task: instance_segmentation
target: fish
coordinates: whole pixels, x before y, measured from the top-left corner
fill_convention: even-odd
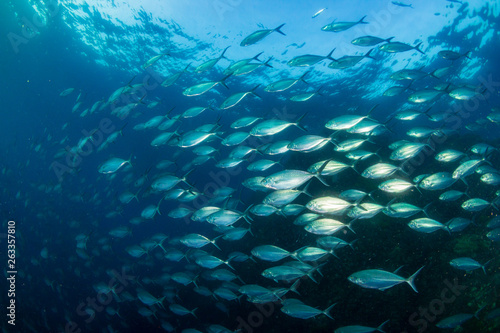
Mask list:
[[[449,328],[454,328],[459,326],[474,317],[474,315],[470,314],[458,314],[443,319],[436,323],[436,327],[444,329]]]
[[[305,82],[303,83],[308,84],[304,79],[305,76],[311,72],[309,71],[305,73],[299,78],[297,79],[286,79],[277,81],[272,83],[268,85],[264,88],[264,91],[269,92],[279,92],[284,91],[290,88],[300,81]]]
[[[315,173],[311,173],[306,171],[289,169],[278,172],[266,177],[262,179],[261,184],[267,188],[275,190],[286,190],[295,189],[299,187],[308,181],[312,178],[316,178],[325,185],[328,186],[326,182],[321,178],[321,173],[326,166],[327,162],[325,162],[319,170]]]
[[[406,279],[394,273],[391,273],[383,270],[373,269],[365,270],[354,273],[349,276],[348,279],[351,282],[359,285],[364,288],[375,289],[383,291],[388,289],[396,285],[400,284],[404,282],[408,283],[413,290],[417,293],[419,293],[415,285],[415,279],[417,276],[425,266],[420,267],[413,275]]]
[[[320,136],[312,135],[306,135],[298,138],[290,142],[287,148],[292,151],[309,152],[314,151],[321,148],[327,144],[328,142],[332,142],[332,138],[330,137],[325,138]]]
[[[455,201],[459,199],[467,193],[455,190],[450,190],[443,193],[439,196],[439,200],[448,202]]]
[[[333,320],[334,320],[330,313],[331,309],[337,304],[335,302],[323,311],[309,306],[304,304],[288,304],[282,307],[281,310],[284,313],[292,317],[302,319],[307,319],[315,317],[318,315],[322,314]]]
[[[383,96],[391,97],[393,96],[397,96],[399,95],[408,89],[408,87],[400,86],[393,86],[384,91]]]
[[[255,60],[261,62],[261,61],[257,58],[265,52],[261,52],[254,56],[255,57],[240,60],[233,63],[224,70],[223,73],[225,75],[229,75],[234,73],[235,71],[251,62],[253,60]]]
[[[404,192],[413,187],[415,187],[418,191],[418,185],[413,184],[403,180],[397,179],[392,179],[385,181],[378,186],[379,188],[380,189],[386,192],[391,193],[400,193]]]
[[[389,53],[397,53],[404,52],[412,50],[416,50],[422,54],[426,54],[420,49],[422,42],[418,43],[416,46],[412,46],[404,43],[398,42],[394,42],[390,42],[379,46],[379,50]]]
[[[218,135],[219,134],[212,132],[192,131],[182,135],[179,139],[177,145],[182,148],[185,148],[192,147],[201,143],[213,136],[217,137]]]
[[[445,230],[451,233],[450,229],[445,225],[435,220],[428,218],[418,218],[420,219],[415,219],[408,223],[408,225],[410,228],[419,232],[427,233],[431,233],[437,230]]]
[[[250,135],[260,137],[265,136],[274,135],[278,133],[291,126],[295,126],[302,130],[305,132],[308,131],[298,123],[307,115],[307,112],[298,118],[296,122],[290,122],[283,120],[271,119],[273,120],[266,120],[254,126],[250,131]],[[287,147],[289,143],[288,141]]]
[[[159,60],[165,56],[167,55],[169,56],[171,55],[167,52],[168,53],[163,53],[155,56],[151,58],[142,65],[142,68],[145,69],[146,69],[154,64]]]
[[[248,95],[252,95],[258,97],[259,97],[255,92],[255,90],[261,85],[259,84],[253,88],[249,91],[244,92],[236,93],[230,96],[220,105],[219,109],[224,110],[233,107],[239,103],[244,97]]]
[[[427,211],[430,206],[432,202],[427,205],[423,208],[420,208],[411,204],[405,203],[403,202],[399,203],[395,203],[391,202],[383,209],[383,213],[388,216],[398,218],[408,218],[422,212],[427,216]]]
[[[477,212],[485,209],[491,206],[498,210],[498,208],[495,203],[496,199],[492,202],[491,203],[483,199],[479,198],[471,198],[462,203],[461,207],[465,210],[469,212]]]
[[[177,315],[182,316],[190,314],[197,318],[195,311],[198,309],[196,308],[192,309],[194,310],[189,310],[182,306],[174,303],[175,304],[170,304],[169,307],[170,311]]]
[[[413,143],[408,143],[401,146],[394,150],[391,154],[389,158],[392,160],[398,161],[402,160],[406,160],[414,157],[421,153],[425,148],[429,148],[430,150],[430,145],[423,143],[415,143],[411,142]]]
[[[363,16],[359,21],[353,22],[336,22],[334,21],[331,23],[322,27],[321,29],[322,31],[339,32],[347,30],[359,24],[367,24],[369,23],[363,20],[367,17]]]
[[[246,220],[249,224],[252,220],[248,214],[248,213],[252,206],[250,206],[242,213],[236,211],[225,209],[220,209],[214,212],[206,217],[206,221],[217,226],[229,226],[233,224],[242,218]]]
[[[188,69],[190,65],[189,63],[183,70],[172,74],[167,77],[162,81],[161,86],[164,87],[168,87],[174,84],[181,76],[183,74],[188,72]]]
[[[260,120],[264,119],[260,117],[243,117],[233,122],[230,126],[231,128],[236,129],[237,129],[249,126]]]
[[[329,52],[326,56],[312,55],[308,54],[295,57],[286,63],[291,67],[307,67],[312,66],[316,64],[325,59],[328,59],[334,61],[336,60],[332,58],[332,55],[336,48],[333,49],[333,50]]]
[[[354,167],[356,166],[354,164],[350,165],[340,162],[332,160],[324,160],[315,163],[310,166],[307,170],[307,171],[311,173],[315,173],[318,172],[322,165],[326,162],[326,166],[324,168],[321,173],[322,176],[331,176],[337,174],[342,171],[346,169],[351,168],[355,170],[357,172]]]
[[[344,115],[336,117],[328,121],[325,125],[326,128],[336,131],[341,130],[345,130],[353,127],[358,124],[365,119],[370,119],[371,114],[374,109],[378,106],[378,104],[370,109],[367,114],[363,116],[357,115]]]
[[[196,107],[191,107],[189,108],[180,115],[180,118],[191,118],[197,116],[203,112],[209,109],[211,109],[211,107],[207,107],[195,106]]]
[[[187,178],[194,170],[193,168],[181,177],[178,177],[174,175],[167,175],[161,176],[157,178],[152,182],[151,187],[154,191],[167,191],[173,188],[177,184],[182,182],[188,185]]]
[[[274,161],[266,159],[264,159],[253,162],[247,166],[247,170],[252,171],[265,171],[275,165],[280,165],[282,164],[278,161]]]
[[[110,174],[114,173],[127,164],[131,165],[131,157],[127,160],[126,160],[119,158],[111,158],[106,161],[99,166],[98,171],[99,173],[106,174]]]
[[[262,63],[263,62],[255,63],[249,63],[240,67],[234,71],[232,75],[238,76],[250,73],[259,68],[263,66],[274,68],[269,63],[273,58],[274,57],[270,57],[266,62]]]
[[[497,228],[490,231],[486,234],[486,237],[492,241],[497,242],[499,242],[500,240],[500,228]]]
[[[384,333],[385,332],[381,329],[390,321],[388,320],[386,321],[375,328],[371,327],[356,325],[340,327],[335,330],[334,333],[371,333],[377,331]]]
[[[397,6],[402,7],[406,7],[413,8],[412,4],[407,4],[397,1],[391,1],[391,3]]]
[[[347,228],[354,232],[352,229],[350,224],[345,224],[337,220],[325,218],[318,218],[308,223],[304,228],[308,232],[318,235],[331,235],[342,229]]]
[[[198,96],[205,93],[219,84],[220,84],[229,89],[225,83],[225,79],[226,80],[232,75],[228,75],[223,78],[219,81],[211,81],[203,82],[187,88],[182,92],[183,95],[188,96]]]
[[[230,46],[227,46],[223,51],[221,55],[217,58],[209,60],[198,66],[194,69],[195,74],[196,73],[199,73],[210,70],[211,69],[222,59],[227,59],[224,55],[227,50]]]
[[[277,266],[269,268],[263,271],[261,275],[266,278],[271,279],[275,281],[292,281],[298,279],[307,275],[313,282],[317,283],[313,276],[312,273],[318,269],[318,267],[313,267],[308,271],[304,271],[300,269],[291,266],[287,266],[281,265],[283,266]]]
[[[76,88],[68,88],[64,90],[58,95],[62,97],[63,97],[68,95],[72,93],[75,89]]]
[[[460,313],[443,319],[436,323],[436,327],[440,328],[444,328],[453,329],[463,324],[474,317],[479,320],[479,312],[486,306],[483,306],[477,311],[473,314]]]
[[[463,270],[469,272],[479,268],[481,268],[486,276],[487,272],[486,274],[486,268],[485,268],[492,260],[487,261],[484,265],[481,264],[475,260],[471,258],[467,257],[462,257],[460,258],[456,258],[451,260],[450,263],[451,266],[457,269]]]
[[[408,97],[408,101],[409,101],[416,104],[426,103],[434,101],[439,97],[443,95],[444,93],[443,91],[432,89],[423,89],[412,94]]]
[[[399,81],[400,80],[418,80],[424,78],[430,74],[427,73],[420,70],[422,69],[416,69],[418,70],[412,69],[404,69],[393,73],[390,77],[393,80]]]
[[[344,69],[353,67],[359,63],[359,62],[365,58],[376,59],[370,55],[373,49],[370,49],[365,55],[357,56],[344,56],[340,58],[336,59],[328,65],[329,68],[336,69]]]
[[[471,51],[469,51],[463,54],[461,54],[457,52],[449,50],[443,50],[438,52],[438,56],[444,59],[453,61],[457,60],[462,57],[467,57],[465,58],[471,59],[470,56]]]
[[[366,178],[375,179],[385,178],[390,176],[399,170],[403,171],[401,167],[397,167],[393,165],[386,163],[378,163],[371,166],[364,170],[361,174],[361,176]]]
[[[198,257],[197,257],[195,261],[198,265],[204,268],[212,269],[217,267],[223,264],[225,264],[229,267],[234,270],[234,268],[230,265],[229,260],[225,261],[214,256],[210,255],[202,255]]]
[[[261,260],[272,262],[276,262],[288,257],[296,257],[295,251],[293,254],[283,249],[273,245],[262,245],[252,249],[251,252],[253,256]]]
[[[449,187],[455,183],[457,179],[453,177],[449,172],[440,172],[424,177],[418,184],[420,188],[427,190],[440,190],[445,189]]]
[[[457,100],[463,100],[467,101],[477,97],[479,95],[483,93],[486,89],[482,92],[478,91],[478,88],[474,89],[467,87],[462,87],[460,88],[454,89],[449,92],[448,95],[453,98]]]
[[[316,90],[317,91],[312,92],[295,95],[290,97],[290,100],[296,102],[303,102],[307,101],[316,95],[320,95],[323,96],[320,92],[322,88],[323,87],[321,87]]]
[[[324,11],[328,8],[326,7],[324,8],[323,8],[317,11],[312,17],[312,18],[316,18],[318,16]]]
[[[283,35],[286,35],[280,30],[285,24],[285,23],[273,29],[265,29],[256,31],[252,33],[243,39],[243,40],[240,44],[240,46],[249,46],[255,44],[263,39],[273,32],[277,32]]]
[[[271,205],[275,207],[280,207],[289,204],[295,200],[300,194],[305,194],[311,198],[311,194],[307,192],[308,186],[307,186],[302,190],[278,190],[274,191],[269,194],[263,199],[263,203]]]
[[[192,233],[184,236],[180,238],[180,242],[185,245],[192,248],[199,248],[203,247],[208,244],[210,244],[214,245],[217,249],[221,250],[217,244],[216,245],[216,240],[221,237],[223,236],[221,235],[211,240],[204,236],[199,234]]]
[[[481,164],[487,161],[483,158],[484,159],[472,159],[464,162],[459,165],[454,171],[452,175],[453,179],[460,179],[468,176],[474,173],[477,168],[478,168],[480,164]]]
[[[455,150],[451,149],[447,149],[442,151],[435,155],[435,159],[438,161],[443,162],[453,162],[458,160],[466,156],[466,154],[462,152]]]
[[[446,224],[446,225],[451,232],[460,232],[466,229],[469,225],[473,223],[471,220],[459,217],[457,217],[450,219]]]
[[[369,36],[365,36],[359,37],[351,41],[352,44],[358,46],[368,47],[377,45],[384,42],[389,42],[395,37],[391,37],[386,39],[367,35]]]

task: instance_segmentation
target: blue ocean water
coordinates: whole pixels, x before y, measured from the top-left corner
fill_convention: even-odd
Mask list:
[[[179,2],[167,1],[14,1],[2,2],[2,103],[2,210],[1,251],[7,269],[7,220],[16,221],[16,325],[2,321],[3,332],[190,332],[218,332],[223,330],[249,332],[330,332],[349,325],[376,327],[386,321],[385,332],[438,332],[438,321],[460,313],[472,314],[484,307],[478,315],[462,324],[464,332],[498,331],[498,319],[488,317],[498,306],[498,242],[487,236],[487,224],[499,211],[494,204],[472,213],[462,207],[468,196],[496,203],[498,186],[481,180],[482,173],[497,174],[500,70],[498,64],[498,1],[352,1],[278,2],[227,0]],[[352,204],[375,203],[385,208],[393,202],[408,202],[420,208],[428,206],[428,217],[444,223],[457,216],[475,221],[463,231],[423,233],[407,227],[410,220],[426,217],[422,212],[410,218],[392,218],[382,213],[367,219],[325,214],[350,226],[332,235],[353,243],[309,264],[315,268],[299,279],[277,282],[260,275],[267,268],[300,261],[290,258],[277,262],[231,260],[219,266],[239,276],[231,284],[216,280],[209,269],[196,261],[205,253],[227,261],[234,250],[249,255],[257,245],[274,245],[292,252],[317,245],[318,236],[293,223],[297,216],[247,214],[253,221],[240,219],[232,226],[251,229],[240,241],[216,240],[220,250],[209,244],[198,250],[183,245],[179,239],[194,232],[212,239],[229,231],[209,223],[168,216],[179,206],[195,212],[208,205],[240,212],[261,204],[267,194],[242,185],[253,176],[267,177],[286,169],[307,170],[313,163],[330,159],[354,166],[325,179],[328,186],[313,178],[307,188],[312,197],[302,194],[292,203],[303,205],[320,196],[338,197],[344,190],[357,189],[374,194]],[[293,125],[272,136],[251,136],[242,144],[256,149],[234,168],[217,167],[235,147],[222,145],[220,141],[235,131],[249,131],[264,120],[278,119],[293,123],[305,114],[300,124],[308,133]],[[480,165],[491,170],[475,169],[447,188],[467,192],[458,201],[448,202],[438,199],[445,190],[423,190],[415,176],[453,171],[467,159],[483,159]],[[406,279],[424,265],[415,282],[418,294],[404,282],[384,291],[364,288],[347,280],[357,271],[377,269],[393,272],[402,265],[397,274]],[[384,179],[369,179],[359,174],[379,161],[402,167],[391,178],[403,179],[417,186],[403,193],[387,193],[377,188]],[[333,138],[321,150],[270,155],[265,152],[266,144],[295,139],[307,134]],[[178,146],[185,134],[207,124],[214,136],[197,146],[210,145],[218,151],[203,165],[192,165],[195,148]],[[183,90],[203,82],[222,80],[229,65],[262,53],[252,64],[269,63],[247,74],[232,75],[206,93],[186,97]],[[379,124],[363,135],[325,128],[327,121],[343,115],[366,115],[374,107],[369,119]],[[255,284],[268,288],[288,288],[298,280],[298,294],[289,291],[280,299],[258,305],[240,292],[239,286]],[[321,313],[312,319],[295,318],[282,312],[283,299],[293,298],[322,311],[337,302],[330,313],[334,321]],[[191,170],[185,181],[173,186],[194,199],[162,200],[167,191],[155,191],[151,184],[167,173],[181,178]],[[355,163],[334,147],[347,139],[368,139],[360,148],[379,154]],[[193,283],[184,286],[171,278],[179,273],[187,273],[212,293],[220,287],[234,291],[238,301],[198,294]],[[391,160],[391,144],[400,140],[424,143],[431,147],[407,160]],[[158,115],[170,120],[194,106],[212,107],[195,117],[182,119],[166,129],[139,128]],[[456,257],[470,257],[489,266],[468,272],[452,267],[449,262]],[[300,77],[307,72],[304,79],[283,92],[267,92],[264,87],[280,80]],[[467,153],[459,162],[441,163],[434,156],[448,148]],[[98,173],[99,167],[113,157],[131,161],[111,174]],[[370,55],[345,70],[327,67],[347,56],[363,56],[372,48]],[[259,85],[254,92],[230,109],[220,110],[221,103],[235,93],[246,92]],[[263,158],[282,163],[262,172],[249,172],[246,166]],[[287,62],[304,54],[325,57],[305,67],[292,67]],[[368,35],[393,40],[366,47],[355,45],[350,41]],[[176,131],[170,143],[155,148],[150,143],[159,133]],[[245,37],[265,28],[271,33],[251,45],[239,46]],[[249,127],[234,129],[229,126],[238,119],[249,116],[263,118]],[[403,121],[394,116],[404,110],[429,111],[412,120]],[[388,54],[378,47],[404,42],[410,50]],[[217,59],[228,46],[225,56],[207,71],[196,73],[195,68],[211,59]],[[417,79],[393,80],[390,76],[411,68]],[[423,138],[409,136],[407,132],[420,126],[433,131]],[[438,96],[425,102],[411,100],[417,94],[430,91]],[[337,31],[322,31],[322,27],[340,22],[353,23]],[[228,186],[236,191],[228,198],[217,197],[213,192]],[[160,210],[151,220],[140,216],[150,204]],[[174,303],[196,312],[182,316],[169,308]],[[171,86],[161,86],[164,79],[188,68]],[[320,91],[302,103],[289,99],[295,95]],[[481,142],[492,146],[476,155],[469,148]],[[179,250],[185,257],[176,262],[164,256]],[[127,191],[138,197],[125,204],[119,197]],[[136,258],[130,252],[134,245],[148,253]],[[401,93],[388,97],[387,88],[401,86]],[[144,290],[157,300],[155,305],[144,302]],[[1,304],[11,302],[6,283]],[[115,141],[106,145],[103,141],[120,131]],[[166,169],[157,167],[162,160],[173,162]],[[439,121],[431,121],[427,115],[446,115]],[[282,34],[272,30],[284,23]],[[169,53],[147,65],[154,56]],[[117,113],[130,106],[129,113]],[[110,96],[123,86],[122,93]]]

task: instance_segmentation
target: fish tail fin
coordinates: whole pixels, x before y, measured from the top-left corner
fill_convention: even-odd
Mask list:
[[[245,210],[242,215],[246,222],[250,224],[251,226],[251,221],[253,221],[253,219],[247,214],[251,211],[250,210],[253,206],[253,204],[252,204],[248,206]]]
[[[212,244],[219,250],[221,250],[219,246],[216,244],[216,240],[223,236],[224,235],[220,235],[218,236],[211,241]]]
[[[412,288],[417,294],[418,292],[418,291],[414,283],[416,281],[414,281],[416,277],[425,266],[425,265],[419,269],[411,276],[405,281],[412,287]]]
[[[181,179],[182,181],[192,188],[193,187],[195,186],[191,184],[187,182],[187,176],[191,174],[195,169],[196,168],[194,168],[190,170],[183,175]]]
[[[274,67],[269,64],[269,63],[273,58],[274,57],[270,57],[263,65],[267,66],[268,67],[272,68]]]
[[[262,62],[258,57],[264,53],[265,52],[261,52],[259,53],[252,58],[252,60],[256,60],[257,61]]]
[[[230,46],[229,46],[227,47],[226,47],[220,57],[221,58],[227,59],[227,57],[225,57],[225,53]]]
[[[329,186],[325,181],[321,175],[321,174],[327,165],[331,160],[329,159],[324,162],[315,174],[315,177],[326,186]]]
[[[255,91],[260,85],[261,84],[257,84],[254,88],[251,89],[250,93],[259,98],[262,98],[257,94],[255,92]]]
[[[301,81],[307,84],[309,83],[304,80],[305,76],[309,74],[312,70],[310,70],[306,72],[298,79]]]
[[[429,217],[428,212],[429,207],[435,202],[431,202],[425,206],[422,211],[427,217]]]
[[[227,266],[233,270],[235,270],[231,265],[229,262],[229,260],[228,260],[224,262]]]
[[[347,228],[352,232],[355,234],[357,233],[352,229],[352,224],[359,218],[354,218],[354,219],[350,221],[347,225]]]
[[[284,22],[283,24],[282,24],[276,28],[272,30],[275,31],[285,36],[287,35],[280,30],[285,24]]]
[[[423,54],[425,54],[419,47],[421,46],[422,42],[418,43],[414,48],[414,49]]]
[[[306,185],[302,191],[302,193],[303,193],[310,197],[314,197],[313,196],[312,194],[308,192],[308,189],[311,183],[311,181],[309,181]]]
[[[485,305],[483,306],[477,310],[474,314],[474,317],[479,320],[479,317],[478,316],[481,311],[487,306]]]
[[[311,272],[307,273],[307,275],[314,283],[318,284],[317,280],[313,277],[313,272],[315,271],[309,271]]]
[[[483,271],[485,275],[487,274],[486,271],[486,266],[494,259],[490,259],[490,260],[486,262],[486,263],[481,266]]]
[[[390,320],[386,320],[386,321],[379,325],[376,329],[376,331],[381,331],[379,332],[385,333],[382,329],[382,327],[386,325]]]
[[[371,52],[375,49],[373,48],[369,50],[364,56],[364,57],[376,60],[377,59],[370,55],[371,53]]]
[[[358,24],[367,24],[369,23],[363,20],[366,18],[366,15],[362,17],[358,22]]]
[[[300,295],[300,294],[297,289],[300,284],[300,279],[298,280],[296,280],[289,289],[289,291],[291,291],[299,295]]]
[[[190,310],[190,314],[191,314],[197,319],[199,318],[196,316],[195,311],[199,308],[194,308],[191,312]]]
[[[374,120],[371,117],[371,115],[374,109],[376,109],[379,105],[380,104],[376,104],[376,105],[372,107],[369,111],[366,116],[367,119],[371,119]],[[371,52],[371,51],[372,50],[368,51]]]
[[[392,39],[396,38],[395,37],[391,37],[386,39],[385,38],[385,42],[390,43]]]
[[[464,56],[465,57],[469,59],[472,59],[470,57],[471,51],[469,51],[465,53]]]
[[[335,319],[330,315],[330,313],[331,309],[338,303],[335,303],[331,305],[321,313],[325,314],[324,315],[333,320]]]
[[[353,250],[355,250],[353,245],[355,245],[353,244],[359,240],[357,239],[353,240],[352,242],[348,243],[348,246]]]
[[[227,89],[228,89],[230,88],[226,85],[225,80],[229,78],[232,74],[231,72],[230,74],[229,74],[220,80],[219,83],[225,87]]]
[[[333,58],[332,57],[333,52],[337,49],[335,48],[325,57],[328,59],[333,61],[337,61]]]
[[[306,130],[302,125],[300,125],[301,120],[306,116],[308,112],[306,112],[301,116],[300,116],[294,124],[297,127],[305,132],[307,132],[307,128]]]

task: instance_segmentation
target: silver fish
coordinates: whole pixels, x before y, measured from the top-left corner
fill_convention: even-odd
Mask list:
[[[363,16],[359,21],[355,22],[335,22],[335,21],[329,24],[322,27],[321,29],[322,31],[339,32],[347,30],[358,24],[367,24],[369,23],[364,21],[365,17],[367,16]]]
[[[240,44],[240,46],[247,46],[252,45],[258,42],[269,35],[270,34],[275,31],[283,35],[286,35],[279,29],[281,28],[286,24],[281,24],[281,25],[273,29],[265,29],[256,31],[251,34],[245,38],[244,39]]]
[[[348,279],[351,282],[359,285],[365,288],[375,289],[382,290],[382,291],[404,282],[408,283],[414,291],[418,293],[417,289],[414,283],[416,277],[425,266],[423,266],[407,279],[406,279],[396,274],[381,270],[375,269],[365,270],[357,272],[349,276]]]

